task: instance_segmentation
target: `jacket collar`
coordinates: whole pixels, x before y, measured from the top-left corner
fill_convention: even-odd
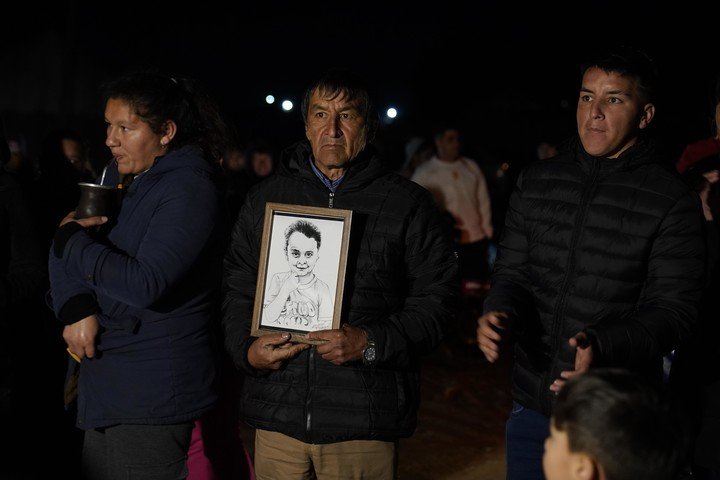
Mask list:
[[[171,151],[165,155],[156,157],[152,166],[144,172],[135,176],[138,180],[143,177],[151,177],[169,172],[181,168],[192,168],[204,172],[207,176],[215,175],[216,169],[210,163],[206,161],[201,148],[195,145],[186,145],[178,149]],[[113,185],[119,183],[119,174],[117,166],[114,162],[113,165],[107,169],[107,177],[103,182],[107,185]],[[135,180],[131,180],[130,187],[125,188],[131,188]]]
[[[156,157],[154,164],[149,170],[144,173],[148,174],[157,175],[181,168],[190,167],[196,168],[210,172],[214,170],[209,162],[205,161],[201,148],[195,145],[186,145],[176,150],[174,150],[163,156]]]
[[[373,146],[369,145],[356,157],[352,160],[344,175],[344,179],[338,187],[338,191],[346,191],[361,188],[385,173],[387,170],[382,160]],[[289,147],[282,153],[278,170],[278,175],[300,178],[326,188],[313,172],[308,160],[313,155],[309,142],[304,140]]]
[[[617,158],[611,159],[604,157],[599,157],[586,153],[578,136],[570,145],[570,149],[574,151],[574,158],[579,164],[582,170],[587,173],[593,170],[603,173],[609,173],[633,169],[641,165],[647,164],[656,163],[656,144],[651,140],[642,138],[638,138],[635,144],[630,147]]]

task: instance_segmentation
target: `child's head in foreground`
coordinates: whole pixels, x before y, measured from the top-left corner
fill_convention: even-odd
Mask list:
[[[655,389],[638,376],[620,369],[594,369],[570,380],[559,393],[550,424],[550,435],[545,443],[543,467],[547,480],[585,479],[590,480],[675,480],[684,466],[687,448],[687,435],[680,420],[671,410],[668,401]]]

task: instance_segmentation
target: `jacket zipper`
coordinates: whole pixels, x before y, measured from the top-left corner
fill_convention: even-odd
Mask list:
[[[306,429],[306,433],[311,444],[312,443],[311,430],[312,421],[311,411],[312,389],[314,373],[314,364],[315,348],[311,347],[309,351],[308,360],[308,376],[307,381],[308,391],[306,399],[306,420],[305,425]]]
[[[588,211],[590,199],[595,190],[599,167],[597,161],[592,164],[590,180],[583,192],[580,203],[580,209],[577,216],[571,240],[568,263],[562,285],[560,297],[558,300],[555,311],[555,316],[552,327],[551,337],[553,357],[550,367],[546,373],[542,384],[539,388],[543,388],[550,383],[553,367],[556,363],[559,352],[558,348],[560,340],[558,335],[565,306],[570,277],[574,271],[576,254],[575,249]],[[552,408],[552,404],[551,397],[547,395],[542,395],[541,398],[545,398],[545,406],[548,411]]]
[[[308,375],[307,384],[308,390],[305,407],[306,411],[305,427],[308,438],[312,441],[311,433],[312,421],[311,405],[312,401],[312,388],[314,376],[315,364],[314,360],[315,352],[315,348],[311,347],[308,357]],[[328,203],[328,208],[334,208],[334,202],[335,192],[329,192]]]

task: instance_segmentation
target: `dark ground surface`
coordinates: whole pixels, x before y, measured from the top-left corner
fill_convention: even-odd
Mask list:
[[[442,479],[504,479],[505,473],[504,424],[511,405],[509,393],[509,372],[506,365],[489,365],[473,344],[468,351],[453,348],[451,359],[442,359],[444,355],[431,357],[425,363],[423,374],[423,401],[420,408],[417,431],[414,436],[400,442],[400,478],[407,480]]]

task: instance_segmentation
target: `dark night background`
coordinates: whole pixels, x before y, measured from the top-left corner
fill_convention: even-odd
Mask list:
[[[14,140],[22,140],[29,156],[37,158],[44,135],[58,127],[75,128],[87,138],[96,170],[109,160],[99,88],[104,81],[133,69],[156,68],[176,76],[196,77],[217,100],[241,143],[262,137],[279,150],[304,136],[299,108],[288,114],[263,102],[267,94],[299,104],[305,86],[329,66],[347,66],[364,75],[376,88],[381,112],[392,105],[400,111],[395,121],[382,124],[377,140],[392,168],[404,161],[404,143],[413,135],[429,136],[435,124],[454,121],[464,134],[466,153],[484,168],[491,189],[495,227],[502,225],[504,204],[517,171],[535,156],[535,146],[541,139],[559,142],[575,132],[575,108],[582,60],[599,48],[622,44],[640,47],[656,60],[663,79],[656,117],[651,128],[662,142],[668,166],[677,159],[685,144],[711,135],[712,99],[720,68],[720,31],[717,1],[705,1],[702,7],[692,2],[629,1],[521,2],[506,0],[373,2],[187,1],[108,2],[71,0],[48,2],[6,0],[0,8],[0,124]],[[460,328],[469,331],[468,354],[446,358],[440,349],[441,364],[424,370],[423,405],[439,415],[420,417],[422,427],[404,452],[406,478],[433,478],[431,465],[444,472],[490,464],[502,471],[504,422],[509,404],[509,368],[489,368],[474,344],[475,322],[482,302],[478,296],[468,302]],[[61,413],[57,395],[67,360],[57,321],[51,323],[42,298],[18,321],[7,322],[15,329],[6,339],[6,347],[19,366],[20,409],[12,412],[8,438],[13,439],[7,462],[0,462],[0,478],[8,478],[6,470],[18,467],[24,478],[33,478],[29,472],[50,469],[54,473],[37,478],[53,478],[59,469],[71,478],[80,434],[66,414],[64,428],[48,427]],[[65,462],[38,462],[38,457],[52,448]],[[494,175],[500,162],[510,162],[510,171],[502,178]],[[491,478],[470,474],[456,478]]]
[[[660,8],[660,2],[581,1],[568,6],[506,1],[386,3],[362,2],[192,2],[184,9],[179,2],[112,3],[67,1],[50,4],[17,3],[3,19],[0,31],[0,113],[10,135],[24,134],[31,155],[47,130],[59,126],[77,127],[89,138],[95,163],[107,161],[98,88],[102,81],[130,69],[152,67],[177,75],[198,78],[219,102],[242,142],[261,136],[280,149],[304,135],[298,109],[289,114],[263,102],[266,93],[293,100],[298,108],[302,90],[318,73],[331,66],[349,66],[365,76],[376,86],[381,107],[396,106],[400,116],[382,128],[377,139],[394,165],[402,163],[404,142],[412,135],[429,135],[435,123],[452,120],[464,130],[468,153],[521,164],[533,156],[534,146],[541,139],[559,140],[572,134],[580,64],[587,54],[605,45],[630,44],[646,50],[657,62],[665,81],[654,128],[666,145],[669,158],[676,158],[685,143],[709,135],[714,81],[720,69],[715,53],[717,30],[712,13],[686,3]]]

